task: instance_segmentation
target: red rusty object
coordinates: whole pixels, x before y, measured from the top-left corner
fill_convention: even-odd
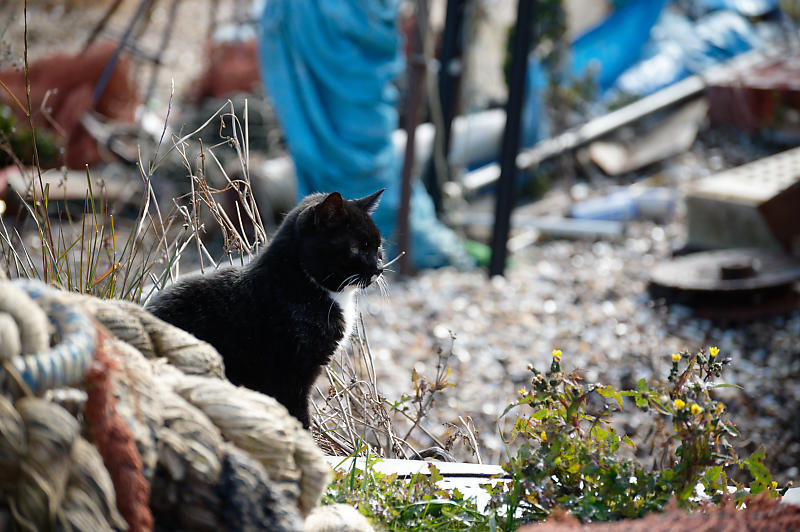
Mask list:
[[[31,94],[31,110],[35,127],[53,130],[65,151],[65,163],[69,168],[78,169],[103,161],[106,157],[93,138],[80,123],[81,118],[90,108],[94,88],[115,49],[115,43],[107,42],[92,47],[78,55],[54,54],[33,62],[29,68],[29,79]],[[125,123],[134,123],[136,109],[140,104],[137,86],[133,78],[131,61],[122,55],[113,71],[104,90],[93,110],[106,118]],[[7,85],[18,101],[25,105],[25,76],[23,71],[12,70],[0,72],[0,80]],[[20,127],[26,127],[28,120],[23,110],[19,108],[5,90],[0,90],[0,101],[9,106],[19,119]]]
[[[245,41],[213,42],[207,46],[208,65],[202,75],[193,85],[191,99],[195,102],[200,102],[208,98],[219,98],[242,92],[252,92],[261,89],[261,81],[256,43],[254,39]]]
[[[800,57],[789,56],[770,60],[743,71],[737,71],[729,77],[716,81],[706,89],[706,93],[710,102],[709,119],[712,126],[716,127],[723,126],[734,127],[750,132],[754,132],[765,129],[779,130],[796,134],[800,133]]]

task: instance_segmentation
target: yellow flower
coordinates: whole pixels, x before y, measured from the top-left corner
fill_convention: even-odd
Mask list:
[[[546,442],[547,440],[547,436],[545,431],[542,431],[540,436],[542,441]]]
[[[521,396],[525,395],[525,390],[523,389],[519,389],[518,392],[519,395]]]
[[[703,410],[703,408],[696,404],[692,404],[691,407],[691,412],[693,415],[697,415],[701,413]]]
[[[681,355],[676,353],[671,355],[672,359],[672,361],[676,363],[680,361],[681,359]]]
[[[771,484],[772,489],[777,489],[778,485],[776,481],[772,481]]]
[[[709,348],[709,353],[711,358],[715,358],[718,354],[719,352],[719,348],[715,346]]]
[[[719,403],[716,407],[715,411],[716,411],[717,414],[721,414],[725,409],[725,405],[723,403]]]
[[[682,400],[678,398],[673,401],[674,406],[677,410],[681,410],[685,407],[686,403]]]
[[[552,356],[556,361],[560,361],[562,354],[561,350],[557,349],[554,349],[552,352]]]

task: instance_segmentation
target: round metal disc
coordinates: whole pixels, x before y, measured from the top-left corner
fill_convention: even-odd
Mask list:
[[[693,253],[660,264],[651,271],[651,283],[667,288],[681,290],[716,292],[729,292],[763,290],[788,285],[800,278],[800,259],[789,255],[752,248],[743,248]]]

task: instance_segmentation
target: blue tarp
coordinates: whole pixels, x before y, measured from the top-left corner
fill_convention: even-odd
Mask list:
[[[594,76],[603,99],[620,91],[640,96],[646,95],[759,45],[760,41],[746,15],[765,14],[777,8],[776,0],[704,0],[701,6],[705,13],[695,21],[670,6],[669,0],[630,0],[619,7],[601,23],[576,39],[571,46],[569,72],[572,77],[581,78],[588,74]]]
[[[763,16],[779,9],[779,0],[701,0],[700,3],[704,8],[709,10],[716,9],[725,9],[735,11],[742,15],[752,17],[759,16]]]
[[[681,14],[665,10],[652,32],[652,39],[641,52],[641,60],[621,74],[613,87],[628,94],[643,96],[654,92],[693,74],[701,73],[711,66],[722,62],[760,45],[760,40],[749,21],[737,12],[728,10],[715,11],[693,22]]]
[[[313,192],[338,191],[348,198],[361,197],[381,188],[387,188],[374,217],[388,244],[392,243],[400,197],[400,177],[402,162],[392,145],[391,135],[398,125],[396,106],[397,93],[391,82],[402,73],[404,67],[396,25],[398,0],[269,0],[263,12],[260,39],[260,59],[266,87],[284,131],[288,147],[295,163],[300,197]],[[410,220],[412,235],[412,260],[416,267],[437,267],[449,263],[469,260],[455,234],[437,220],[431,199],[418,181],[413,188]]]
[[[602,23],[577,38],[572,45],[570,71],[575,77],[582,77],[588,70],[594,74],[601,93],[612,87],[619,75],[639,60],[642,48],[649,39],[652,28],[658,19],[667,0],[637,0],[625,4],[618,8]]]
[[[760,45],[761,40],[746,16],[767,14],[777,9],[777,0],[704,0],[696,6],[701,15],[695,21],[671,6],[670,0],[629,0],[623,3],[605,20],[576,39],[571,46],[568,72],[572,78],[581,79],[587,75],[593,76],[598,86],[600,102],[609,102],[621,93],[642,97],[668,86],[690,75],[700,73],[709,67]],[[546,84],[546,75],[534,57],[529,63],[528,91],[524,120],[525,134],[523,138],[528,145],[546,136],[546,117],[541,108],[541,90]]]
[[[606,20],[578,37],[571,46],[569,64],[567,70],[569,76],[578,80],[590,74],[597,83],[599,91],[603,94],[613,87],[620,74],[640,60],[643,46],[650,39],[651,29],[658,19],[667,0],[631,0],[620,5]],[[526,83],[526,97],[522,121],[522,146],[530,146],[551,135],[546,115],[542,110],[543,101],[542,96],[547,86],[548,75],[535,57],[531,56],[528,66],[528,73]],[[559,83],[569,83],[568,79]]]

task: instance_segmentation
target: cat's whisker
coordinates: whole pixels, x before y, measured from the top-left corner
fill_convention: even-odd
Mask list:
[[[351,274],[351,275],[347,277],[341,282],[336,291],[340,291],[347,286],[351,284],[354,279],[358,278],[358,274]]]
[[[404,256],[406,253],[405,251],[401,251],[395,258],[388,262],[383,265],[384,271],[386,268],[386,266],[388,266],[394,263]]]
[[[388,300],[389,295],[388,292],[388,284],[385,278],[382,276],[377,279],[377,284],[380,292],[384,300]]]

